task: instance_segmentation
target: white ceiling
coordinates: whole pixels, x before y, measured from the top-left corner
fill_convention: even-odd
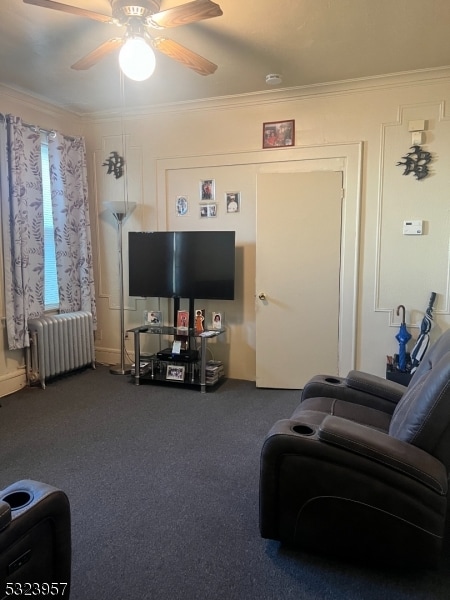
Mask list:
[[[223,8],[223,16],[197,23],[165,30],[164,36],[176,41],[217,64],[216,74],[204,77],[157,52],[157,69],[149,81],[138,83],[126,80],[122,87],[117,61],[117,51],[87,71],[74,71],[70,66],[103,42],[122,33],[116,26],[52,10],[25,4],[20,0],[0,0],[0,83],[29,93],[80,114],[110,111],[125,106],[131,108],[266,91],[265,75],[279,72],[283,77],[282,87],[294,87],[450,65],[450,0],[214,0]],[[110,15],[109,0],[58,0],[65,3]],[[182,4],[185,0],[161,0],[161,10]]]

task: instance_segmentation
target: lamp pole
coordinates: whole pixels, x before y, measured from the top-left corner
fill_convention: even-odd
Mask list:
[[[115,218],[117,223],[118,250],[119,258],[119,299],[120,321],[120,363],[110,367],[110,373],[120,375],[131,374],[131,365],[125,363],[125,330],[124,307],[124,293],[123,270],[123,224],[126,219],[136,207],[136,203],[110,201],[103,203],[111,212]]]

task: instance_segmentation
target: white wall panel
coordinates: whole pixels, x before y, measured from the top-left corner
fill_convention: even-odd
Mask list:
[[[419,327],[431,293],[436,291],[435,314],[449,315],[449,281],[450,197],[450,171],[444,167],[450,163],[450,122],[444,115],[444,102],[438,103],[425,103],[400,106],[398,122],[382,124],[381,166],[379,209],[375,309],[388,312],[388,323],[397,328],[401,320],[396,314],[396,307],[400,304],[405,305],[407,312],[407,322],[410,327]],[[412,138],[407,126],[413,120],[424,120],[426,124],[422,149],[431,153],[432,159],[428,166],[430,175],[419,181],[412,173],[404,175],[405,167],[397,165],[410,150]],[[423,235],[403,235],[403,221],[414,220],[423,220]]]

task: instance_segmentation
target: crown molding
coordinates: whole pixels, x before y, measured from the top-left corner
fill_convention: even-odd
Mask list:
[[[0,84],[0,96],[4,96],[51,117],[71,118],[85,124],[94,121],[102,122],[111,120],[135,118],[167,113],[213,110],[228,110],[243,107],[259,106],[324,96],[333,96],[352,93],[361,93],[372,90],[390,89],[415,85],[426,85],[450,82],[450,66],[440,67],[375,76],[286,88],[280,88],[241,94],[208,98],[200,100],[151,105],[85,113],[75,112],[52,102],[51,99],[35,95],[15,87]]]
[[[179,102],[161,105],[144,106],[113,110],[86,113],[81,116],[84,122],[116,120],[118,117],[127,119],[165,113],[232,109],[242,107],[260,106],[264,104],[270,104],[330,95],[338,95],[352,93],[360,93],[372,90],[389,89],[414,85],[428,85],[432,83],[450,83],[450,66],[412,71],[363,78],[351,79],[335,82],[315,84],[285,88],[280,88],[236,95],[224,96],[192,101]]]
[[[0,83],[0,99],[3,98],[9,99],[16,104],[19,103],[25,107],[33,110],[37,110],[42,113],[51,117],[69,118],[77,120],[82,116],[81,114],[74,112],[52,102],[50,99],[35,95],[25,90],[3,84]]]

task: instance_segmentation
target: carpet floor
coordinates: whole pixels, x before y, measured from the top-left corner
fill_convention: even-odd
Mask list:
[[[1,457],[0,488],[20,479],[35,479],[63,489],[70,499],[72,519],[73,568],[71,600],[391,600],[447,600],[450,596],[450,552],[446,552],[439,569],[431,571],[400,571],[365,567],[288,549],[275,542],[261,539],[258,528],[258,491],[260,450],[266,433],[277,419],[289,417],[299,400],[299,391],[257,389],[251,381],[227,380],[213,392],[205,394],[178,386],[133,385],[129,377],[111,375],[106,367],[100,366],[50,382],[45,390],[30,387],[0,400]]]

